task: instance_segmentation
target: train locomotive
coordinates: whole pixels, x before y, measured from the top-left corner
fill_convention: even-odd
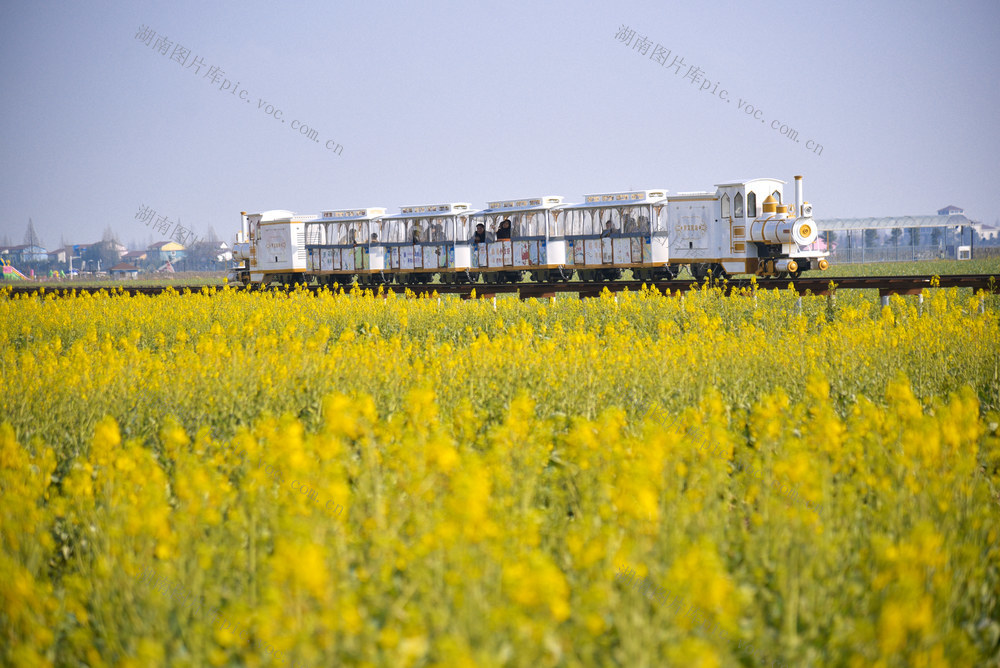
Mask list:
[[[378,207],[322,211],[313,215],[298,215],[285,209],[243,214],[233,251],[234,265],[228,281],[235,285],[358,283],[362,285],[430,283],[436,275],[442,283],[501,283],[521,281],[526,274],[536,281],[568,281],[575,275],[582,281],[616,281],[629,268],[636,280],[670,280],[686,268],[696,280],[746,273],[766,278],[797,277],[803,270],[828,268],[827,249],[817,242],[819,232],[809,203],[802,200],[802,176],[795,176],[795,203],[784,203],[783,180],[764,178],[718,184],[715,191],[669,193],[664,189],[589,194],[579,203],[565,203],[560,195],[492,201],[480,211],[463,202],[402,207],[396,215]]]

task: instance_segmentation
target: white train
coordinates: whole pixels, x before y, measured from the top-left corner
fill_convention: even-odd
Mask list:
[[[718,184],[715,191],[687,192],[670,195],[662,189],[592,194],[573,205],[556,196],[493,201],[483,210],[472,210],[467,202],[402,207],[398,214],[387,215],[384,208],[331,210],[303,216],[282,209],[243,215],[234,250],[234,267],[228,278],[232,284],[352,283],[355,277],[364,286],[382,283],[429,283],[435,274],[445,283],[520,281],[526,271],[538,281],[569,280],[575,272],[584,281],[616,280],[628,268],[637,280],[674,279],[685,265],[696,279],[744,273],[767,277],[798,276],[803,270],[828,268],[827,251],[816,247],[818,232],[810,204],[802,200],[802,176],[795,176],[795,204],[784,204],[783,180],[756,179]]]

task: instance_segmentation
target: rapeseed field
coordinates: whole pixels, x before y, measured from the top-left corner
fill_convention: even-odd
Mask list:
[[[974,666],[1000,662],[1000,305],[995,297],[939,288],[888,303],[845,292],[832,299],[761,290],[730,296],[708,288],[678,297],[646,291],[588,300],[459,300],[342,292],[207,290],[151,296],[0,297],[0,664],[16,666],[851,666]]]

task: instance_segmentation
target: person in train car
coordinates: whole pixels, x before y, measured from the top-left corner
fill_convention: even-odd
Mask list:
[[[473,243],[477,244],[480,243],[485,243],[487,240],[487,235],[484,223],[479,223],[476,225],[476,229],[473,236]]]
[[[511,223],[510,219],[504,219],[500,224],[499,228],[496,233],[496,239],[499,240],[511,239]]]
[[[421,234],[421,230],[419,225],[414,225],[412,232],[412,243],[418,243],[422,240],[420,238]]]
[[[625,219],[625,223],[623,229],[624,233],[634,233],[638,232],[638,225],[635,218],[630,214],[626,214]]]
[[[648,217],[644,215],[639,217],[639,232],[644,235],[649,234],[650,232],[650,226]]]
[[[610,218],[606,221],[604,229],[601,235],[602,238],[607,237],[611,237],[617,230],[613,226],[612,221]]]
[[[444,241],[445,237],[441,223],[435,223],[432,229],[431,234],[431,241],[438,242]]]
[[[376,233],[372,233],[371,236],[370,243],[374,244],[378,243],[378,234]]]
[[[347,237],[347,243],[351,245],[357,245],[356,238],[356,231],[353,229],[349,229]]]

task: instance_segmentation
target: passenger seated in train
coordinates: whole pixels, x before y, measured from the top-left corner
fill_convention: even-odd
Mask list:
[[[484,223],[478,223],[475,231],[472,240],[474,244],[483,243],[487,242],[487,235]]]
[[[347,237],[347,243],[351,245],[356,245],[356,231],[353,229],[349,229]]]
[[[632,215],[625,215],[625,222],[623,228],[624,233],[629,234],[633,234],[639,232],[639,227],[635,219]]]
[[[511,237],[511,223],[510,219],[505,219],[501,222],[496,234],[496,240],[509,240]]]
[[[611,219],[610,218],[606,221],[604,229],[601,235],[602,238],[607,237],[611,237],[617,230],[613,226]]]
[[[419,243],[421,240],[421,230],[419,225],[415,225],[412,230],[412,243]]]
[[[431,234],[431,241],[436,242],[441,242],[445,240],[445,237],[441,223],[435,223],[432,229]]]
[[[639,217],[639,230],[638,230],[641,234],[646,235],[650,233],[650,226],[648,217],[644,215]]]
[[[379,243],[378,242],[378,234],[376,233],[372,233],[371,236],[370,243],[375,244]]]

